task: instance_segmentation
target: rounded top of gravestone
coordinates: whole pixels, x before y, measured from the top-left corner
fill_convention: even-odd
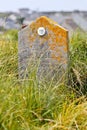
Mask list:
[[[64,28],[54,21],[44,16],[42,16],[38,18],[34,21],[28,26],[25,29],[21,30],[21,34],[25,36],[24,37],[23,42],[24,40],[24,39],[28,42],[30,43],[29,47],[34,49],[34,47],[35,45],[38,49],[38,43],[40,46],[40,48],[43,48],[43,45],[44,47],[46,43],[51,53],[51,57],[55,60],[56,60],[60,61],[64,63],[66,62],[66,58],[63,57],[67,56],[64,54],[67,54],[68,50],[68,31]],[[26,38],[27,36],[27,40]]]

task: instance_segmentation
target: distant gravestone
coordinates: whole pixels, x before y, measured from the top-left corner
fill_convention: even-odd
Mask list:
[[[49,80],[53,77],[58,80],[63,78],[67,70],[68,60],[68,31],[60,26],[55,22],[48,18],[44,16],[43,16],[39,18],[35,20],[37,21],[30,23],[32,24],[22,29],[19,33],[19,44],[18,48],[19,54],[18,53],[19,61],[19,74],[21,78],[23,78],[29,76],[29,71],[28,71],[31,66],[30,64],[36,64],[38,60],[37,74],[36,74],[38,79],[41,80],[46,79],[44,80]]]

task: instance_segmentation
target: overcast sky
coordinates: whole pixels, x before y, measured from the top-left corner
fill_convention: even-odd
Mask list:
[[[40,11],[50,11],[48,10],[52,11],[54,10],[55,11],[64,11],[79,10],[86,10],[87,12],[87,0],[0,0],[0,11],[16,11],[20,8],[25,7],[29,8],[33,10],[37,10],[38,9]]]

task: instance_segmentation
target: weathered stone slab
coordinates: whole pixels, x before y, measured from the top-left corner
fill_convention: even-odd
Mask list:
[[[20,77],[25,78],[23,77],[29,76],[28,70],[31,63],[36,63],[36,61],[40,61],[39,62],[37,70],[37,78],[41,79],[39,80],[46,79],[50,79],[54,76],[57,80],[58,79],[65,76],[62,76],[65,74],[67,70],[68,60],[68,31],[60,26],[55,22],[44,16],[43,16],[39,18],[34,22],[30,25],[22,29],[19,33],[19,44],[18,48],[19,54],[19,73]]]

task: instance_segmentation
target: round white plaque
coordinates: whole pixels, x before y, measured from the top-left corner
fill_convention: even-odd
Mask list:
[[[46,31],[44,27],[39,27],[38,30],[38,35],[40,36],[44,36],[46,33]]]

